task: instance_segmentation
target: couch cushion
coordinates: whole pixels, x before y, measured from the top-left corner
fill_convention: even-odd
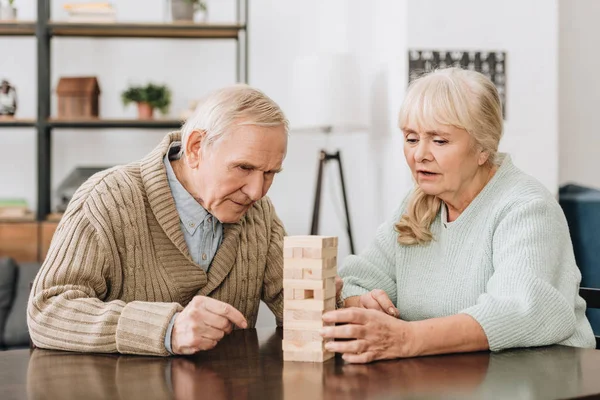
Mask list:
[[[16,286],[16,292],[10,313],[6,322],[3,340],[5,346],[10,347],[29,346],[29,336],[26,315],[27,306],[30,290],[30,282],[33,282],[40,267],[40,263],[21,263],[18,268],[18,280]]]
[[[5,330],[5,325],[10,312],[13,301],[15,289],[15,285],[17,280],[18,267],[11,258],[2,258],[0,261],[0,334],[0,346],[4,348],[3,338],[3,334]]]

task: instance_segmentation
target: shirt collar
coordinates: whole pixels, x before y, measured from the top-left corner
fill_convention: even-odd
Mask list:
[[[193,234],[196,230],[204,221],[211,222],[212,228],[216,229],[217,220],[203,207],[193,197],[183,186],[177,178],[171,165],[170,161],[179,159],[179,151],[181,146],[181,142],[173,142],[170,146],[164,158],[164,162],[167,174],[168,181],[181,222],[189,234]]]

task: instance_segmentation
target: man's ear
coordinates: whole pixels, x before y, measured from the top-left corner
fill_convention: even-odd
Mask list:
[[[186,143],[185,151],[185,155],[187,163],[190,168],[196,168],[202,159],[202,148],[206,135],[206,131],[200,130],[194,130],[190,134]]]

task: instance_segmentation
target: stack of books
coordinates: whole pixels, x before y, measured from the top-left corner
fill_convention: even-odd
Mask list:
[[[67,21],[71,22],[90,23],[112,23],[116,22],[116,11],[110,3],[68,3],[63,6],[66,11],[67,11],[68,15]]]
[[[33,219],[33,213],[29,209],[26,200],[22,199],[12,199],[0,198],[0,219],[5,220],[12,220]]]

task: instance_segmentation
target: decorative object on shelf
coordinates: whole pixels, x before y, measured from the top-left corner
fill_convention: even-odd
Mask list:
[[[56,91],[58,98],[58,119],[72,119],[99,118],[99,101],[100,89],[98,81],[96,77],[62,77],[59,81]]]
[[[171,4],[171,14],[173,22],[198,22],[202,23],[207,21],[208,13],[207,5],[205,0],[170,0]]]
[[[14,199],[0,198],[0,219],[5,220],[33,220],[33,213],[29,208],[26,200],[22,199]]]
[[[64,5],[63,7],[68,14],[67,21],[71,22],[92,23],[113,23],[117,21],[116,12],[111,3],[105,2],[96,2],[94,3],[69,3]]]
[[[106,166],[102,167],[77,167],[69,173],[65,179],[61,182],[56,190],[55,195],[56,196],[55,203],[56,204],[55,209],[56,213],[64,213],[70,201],[77,190],[83,183],[93,175],[107,169],[112,167],[110,166]]]
[[[0,84],[0,117],[12,117],[15,115],[17,107],[17,99],[16,90],[7,80],[3,80]]]
[[[494,83],[501,99],[504,118],[506,119],[506,52],[502,51],[472,51],[442,50],[438,51],[428,50],[409,50],[409,83],[423,74],[427,73],[439,68],[456,67],[472,70],[482,73]]]
[[[17,10],[15,6],[14,5],[15,0],[8,0],[5,2],[3,1],[0,5],[0,20],[9,21],[16,20],[17,18]]]
[[[171,93],[169,89],[166,85],[157,85],[150,83],[145,86],[133,86],[124,91],[121,96],[124,106],[128,106],[132,102],[137,103],[138,109],[138,119],[152,119],[154,109],[159,109],[163,115],[167,113],[171,100]]]

